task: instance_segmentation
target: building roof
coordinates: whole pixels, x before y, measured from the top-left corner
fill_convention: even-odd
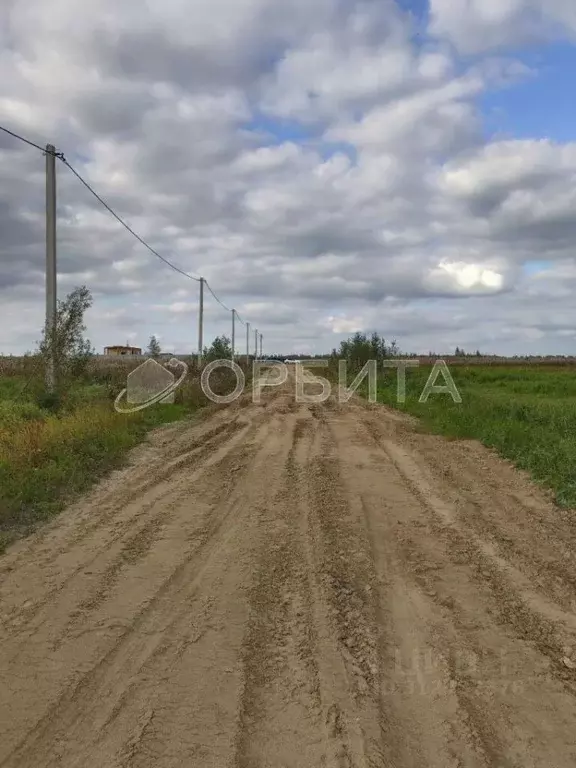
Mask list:
[[[126,345],[109,345],[111,346],[106,346],[105,349],[142,349],[139,347],[132,346]]]

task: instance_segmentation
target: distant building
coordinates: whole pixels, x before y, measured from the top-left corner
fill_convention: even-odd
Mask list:
[[[104,354],[108,356],[114,356],[127,355],[142,356],[142,349],[137,347],[117,345],[113,346],[109,346],[104,348]]]

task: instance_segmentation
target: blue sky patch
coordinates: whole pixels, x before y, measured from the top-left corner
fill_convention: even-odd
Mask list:
[[[576,69],[576,47],[565,44],[558,44],[521,55],[522,62],[536,70],[538,74],[503,90],[487,93],[479,99],[479,105],[484,114],[487,137],[499,136],[518,139],[549,138],[558,142],[573,141],[576,129],[576,101],[574,97]]]
[[[295,120],[288,120],[275,117],[259,112],[255,112],[251,120],[241,126],[246,130],[267,136],[267,141],[262,143],[271,146],[280,145],[288,141],[296,143],[305,143],[320,136],[322,131],[315,127],[310,126],[306,126]]]
[[[550,269],[550,263],[546,261],[527,261],[523,266],[524,273],[530,276]]]

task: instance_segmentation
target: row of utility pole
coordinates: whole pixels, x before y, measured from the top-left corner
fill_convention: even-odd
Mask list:
[[[198,364],[200,368],[203,361],[203,351],[204,347],[203,330],[204,298],[204,289],[205,279],[201,277],[199,280],[199,304],[198,327]],[[231,359],[234,363],[236,356],[236,321],[237,313],[235,309],[231,309]],[[256,329],[254,331],[254,358],[258,359],[262,357],[262,352],[263,334]],[[250,323],[246,322],[246,364],[248,367],[250,359]]]
[[[45,152],[46,158],[46,338],[48,349],[48,356],[46,368],[46,387],[49,392],[55,392],[57,375],[54,342],[55,326],[57,311],[57,281],[56,216],[57,212],[56,203],[56,148],[52,145],[47,143]],[[199,283],[198,344],[198,365],[202,366],[203,350],[204,278],[200,278]],[[262,356],[262,334],[256,329],[254,333],[255,344],[254,353],[255,360]],[[235,361],[235,330],[236,310],[232,308],[231,359]],[[246,364],[249,365],[250,355],[250,323],[246,323]]]

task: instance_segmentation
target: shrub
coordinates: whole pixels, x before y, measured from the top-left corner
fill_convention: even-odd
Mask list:
[[[26,421],[42,420],[47,416],[38,404],[25,401],[20,403],[15,401],[7,400],[2,400],[0,403],[0,427],[5,428],[15,427]]]

